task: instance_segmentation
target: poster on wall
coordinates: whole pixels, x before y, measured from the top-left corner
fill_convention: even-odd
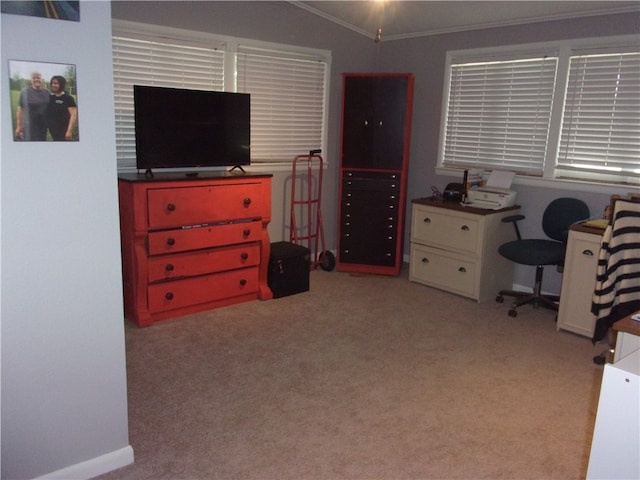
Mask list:
[[[15,141],[79,141],[77,82],[75,65],[53,63],[10,60],[9,65],[10,102],[12,114],[13,137]]]
[[[79,1],[58,1],[54,0],[34,1],[21,0],[17,1],[3,0],[0,3],[0,9],[1,13],[13,14],[49,18],[59,20],[80,21],[80,10]]]

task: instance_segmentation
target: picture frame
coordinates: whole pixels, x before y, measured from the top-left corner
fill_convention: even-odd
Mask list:
[[[12,136],[15,141],[31,142],[36,141],[79,141],[78,96],[76,65],[70,64],[9,60],[9,75]]]
[[[0,12],[3,13],[48,18],[57,20],[80,21],[80,1],[66,1],[50,0],[46,1],[12,0],[2,0],[0,3]]]

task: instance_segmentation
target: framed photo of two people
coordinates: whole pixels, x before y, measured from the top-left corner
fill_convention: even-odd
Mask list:
[[[79,141],[78,103],[76,70],[75,65],[52,63],[9,60],[9,68],[13,137],[15,141]]]

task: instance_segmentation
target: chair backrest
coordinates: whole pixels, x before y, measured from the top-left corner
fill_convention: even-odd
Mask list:
[[[581,200],[573,198],[559,198],[552,201],[547,207],[543,215],[542,226],[545,233],[549,238],[566,243],[570,226],[579,221],[588,219],[591,215],[587,204]]]

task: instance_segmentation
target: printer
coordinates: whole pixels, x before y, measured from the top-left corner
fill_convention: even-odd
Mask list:
[[[515,205],[517,192],[508,188],[487,186],[475,187],[468,190],[465,205],[477,208],[497,210]]]
[[[478,208],[496,210],[513,206],[515,205],[517,192],[511,189],[511,185],[516,172],[495,170],[490,174],[486,185],[467,189],[467,196],[464,205]]]

